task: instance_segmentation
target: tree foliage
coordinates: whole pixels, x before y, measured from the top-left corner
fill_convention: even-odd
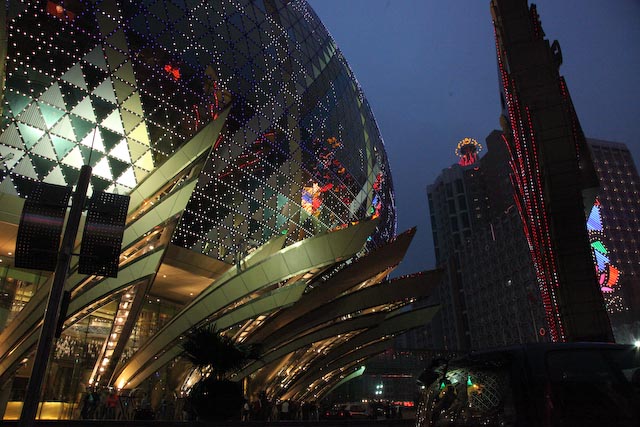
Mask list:
[[[182,345],[185,357],[196,367],[201,371],[202,379],[192,388],[189,398],[192,405],[200,418],[207,420],[220,420],[232,418],[240,413],[243,400],[241,384],[227,380],[228,375],[242,368],[247,362],[258,358],[260,349],[258,345],[242,345],[235,342],[229,337],[217,330],[215,325],[209,325],[197,329],[190,334]]]

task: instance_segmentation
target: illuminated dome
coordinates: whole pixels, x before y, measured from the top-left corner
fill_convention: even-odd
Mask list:
[[[50,363],[57,401],[77,402],[79,386],[133,389],[144,383],[172,398],[194,382],[181,354],[181,341],[199,327],[213,324],[236,343],[263,343],[259,360],[244,367],[231,378],[274,398],[309,399],[326,394],[348,374],[361,373],[362,361],[389,348],[392,337],[428,323],[438,306],[410,306],[413,301],[428,298],[442,273],[428,272],[387,280],[401,261],[415,233],[415,228],[395,236],[395,209],[392,183],[385,150],[371,110],[339,49],[306,2],[274,0],[193,2],[52,0],[40,2],[10,2],[7,11],[5,62],[0,63],[3,80],[0,152],[5,167],[0,174],[0,252],[5,284],[0,304],[0,380],[29,377],[32,351],[39,337],[51,274],[15,266],[14,257],[20,211],[35,181],[72,187],[83,163],[93,166],[91,190],[130,195],[116,277],[82,274],[73,260],[65,286],[70,296]],[[160,371],[172,378],[172,387],[154,387]],[[13,381],[15,395],[21,395],[25,381]]]
[[[286,230],[292,242],[375,214],[383,219],[368,246],[374,247],[395,234],[393,188],[382,140],[367,102],[342,55],[314,12],[304,1],[203,2],[139,1],[112,2],[59,1],[11,3],[3,119],[0,131],[0,150],[7,169],[0,184],[0,191],[21,195],[23,178],[73,186],[82,163],[90,163],[95,171],[91,188],[127,194],[230,105],[223,128],[200,173],[197,186],[173,236],[173,243],[230,263],[249,241],[255,246]]]

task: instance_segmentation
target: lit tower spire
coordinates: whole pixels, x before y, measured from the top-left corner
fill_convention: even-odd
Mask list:
[[[468,166],[473,164],[477,161],[479,152],[482,151],[482,145],[472,138],[467,137],[458,142],[455,152],[456,156],[460,158],[458,162],[460,166]]]

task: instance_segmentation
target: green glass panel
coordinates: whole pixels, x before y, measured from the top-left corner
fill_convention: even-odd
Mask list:
[[[51,134],[51,140],[53,143],[58,159],[60,160],[66,156],[74,147],[76,143],[60,137]]]
[[[55,166],[57,162],[35,155],[31,155],[31,159],[37,173],[40,179],[44,179]]]
[[[62,94],[64,102],[68,110],[70,110],[75,106],[82,100],[87,96],[88,92],[81,89],[69,83],[63,81],[59,81],[60,90]]]
[[[108,159],[110,168],[114,177],[119,177],[130,165],[125,162],[109,157]]]
[[[102,122],[116,107],[116,105],[112,103],[108,102],[97,96],[93,95],[92,94],[91,99],[93,108],[98,122]]]
[[[44,135],[45,131],[41,129],[38,129],[23,123],[17,122],[19,130],[26,147],[29,149]]]
[[[70,113],[71,122],[78,140],[84,139],[88,134],[94,130],[95,124],[91,122]]]
[[[5,97],[7,100],[14,116],[18,116],[31,101],[31,98],[24,96],[13,91],[10,90],[6,92]]]
[[[64,176],[67,183],[74,185],[76,184],[79,176],[79,170],[69,166],[61,164],[60,166]]]
[[[107,152],[111,151],[121,140],[122,140],[123,136],[102,127],[99,127],[102,138],[103,143]]]
[[[51,106],[43,102],[39,102],[39,107],[46,124],[49,129],[65,114],[65,111]]]
[[[91,177],[91,182],[94,191],[105,191],[112,183],[96,176]]]

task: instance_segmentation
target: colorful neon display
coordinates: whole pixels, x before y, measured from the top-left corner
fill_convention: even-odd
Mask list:
[[[613,313],[623,311],[626,309],[621,298],[618,294],[620,290],[619,286],[619,281],[621,273],[619,269],[612,264],[609,257],[609,251],[604,242],[606,238],[603,227],[601,212],[601,202],[597,198],[587,220],[587,228],[590,240],[597,278],[604,297],[608,312]]]
[[[458,142],[455,152],[456,156],[460,157],[459,161],[458,163],[462,166],[468,166],[473,164],[478,160],[478,155],[483,148],[481,144],[476,140],[472,138],[467,137]]]

